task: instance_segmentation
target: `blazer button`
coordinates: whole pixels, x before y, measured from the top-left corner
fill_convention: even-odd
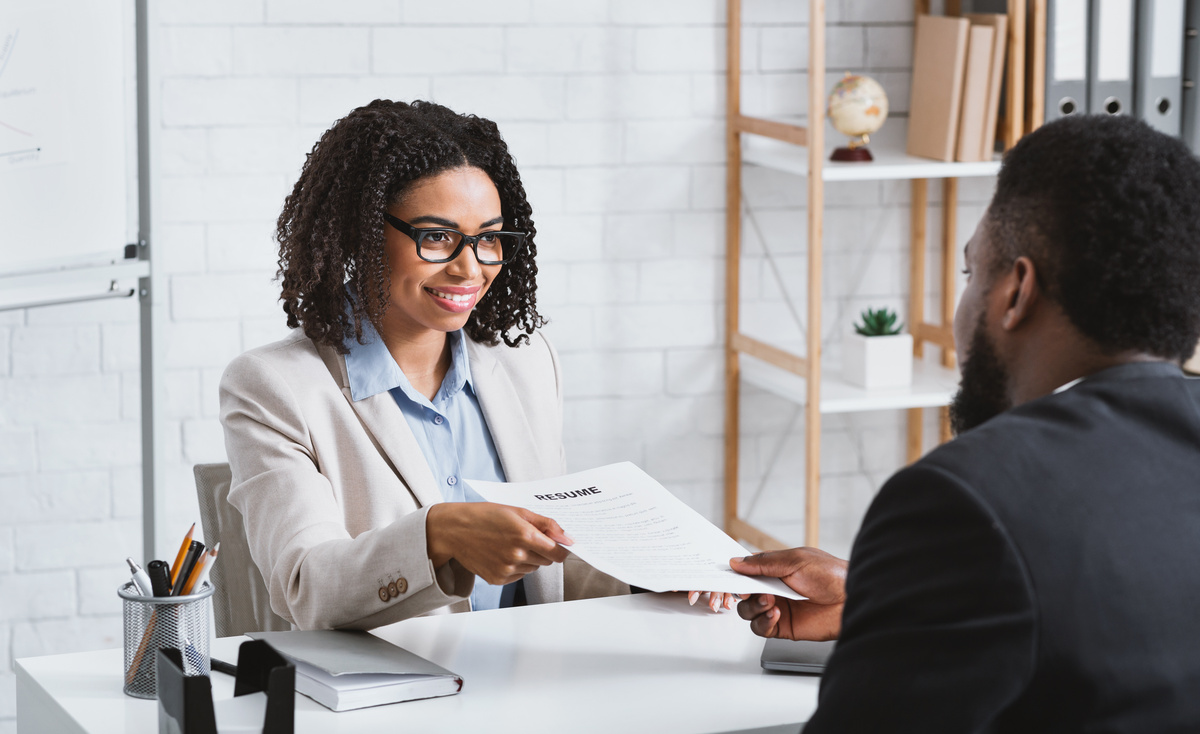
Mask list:
[[[394,598],[398,597],[401,593],[397,586],[396,582],[390,582],[387,587],[387,591],[390,597]]]
[[[401,577],[394,583],[398,589],[398,593],[402,594],[406,593],[408,586],[406,579]]]
[[[382,602],[387,602],[389,599],[389,590],[385,587],[380,587],[378,591],[378,595]]]

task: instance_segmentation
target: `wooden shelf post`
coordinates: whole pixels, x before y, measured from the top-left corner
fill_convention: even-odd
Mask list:
[[[816,547],[819,543],[820,511],[820,465],[821,425],[820,402],[822,312],[822,266],[824,188],[822,174],[824,163],[825,73],[825,0],[810,0],[809,36],[808,157],[807,241],[808,253],[808,291],[806,360],[808,365],[805,431],[805,545]]]
[[[738,499],[740,419],[740,365],[736,341],[739,331],[739,289],[741,242],[741,176],[742,172],[740,134],[736,121],[740,114],[740,75],[741,0],[727,0],[727,106],[726,237],[725,406],[724,494],[723,513],[725,530],[736,538],[735,524],[739,516]]]

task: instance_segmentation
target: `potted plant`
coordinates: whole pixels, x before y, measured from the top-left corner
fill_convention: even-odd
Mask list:
[[[903,323],[897,323],[897,313],[885,307],[878,309],[868,308],[860,314],[861,323],[855,323],[855,333],[848,336],[843,347],[843,377],[847,382],[867,389],[904,387],[911,384],[913,356],[911,334],[901,333]]]

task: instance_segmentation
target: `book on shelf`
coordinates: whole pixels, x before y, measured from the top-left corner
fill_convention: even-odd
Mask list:
[[[907,149],[908,154],[944,161],[953,161],[955,157],[970,21],[964,18],[919,15],[916,21]]]
[[[919,15],[916,22],[907,151],[911,155],[943,161],[978,162],[992,160],[1000,120],[1008,38],[1008,17],[1002,14],[973,13],[963,17]]]
[[[998,13],[973,13],[966,16],[973,25],[991,26],[995,32],[992,56],[987,83],[987,103],[983,131],[983,138],[980,160],[991,160],[995,151],[997,134],[1000,121],[1000,113],[1008,40],[1008,19],[1006,15]]]
[[[264,640],[295,664],[295,690],[334,711],[340,711],[456,694],[461,690],[463,681],[460,676],[417,655],[365,632],[340,630],[249,632],[251,638]]]
[[[988,85],[995,41],[995,31],[994,27],[978,24],[971,24],[968,35],[967,51],[964,64],[964,77],[955,160],[965,162],[983,161],[982,152],[984,139],[988,99]]]

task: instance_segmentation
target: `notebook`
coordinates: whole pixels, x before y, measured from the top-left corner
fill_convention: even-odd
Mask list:
[[[404,649],[362,631],[321,630],[304,631],[250,632],[249,637],[266,641],[296,665],[296,690],[332,710],[339,711],[456,694],[461,690],[463,681],[460,676]]]
[[[797,641],[782,639],[767,639],[760,660],[761,667],[766,670],[820,674],[824,672],[825,665],[837,641],[818,642],[808,641]]]

